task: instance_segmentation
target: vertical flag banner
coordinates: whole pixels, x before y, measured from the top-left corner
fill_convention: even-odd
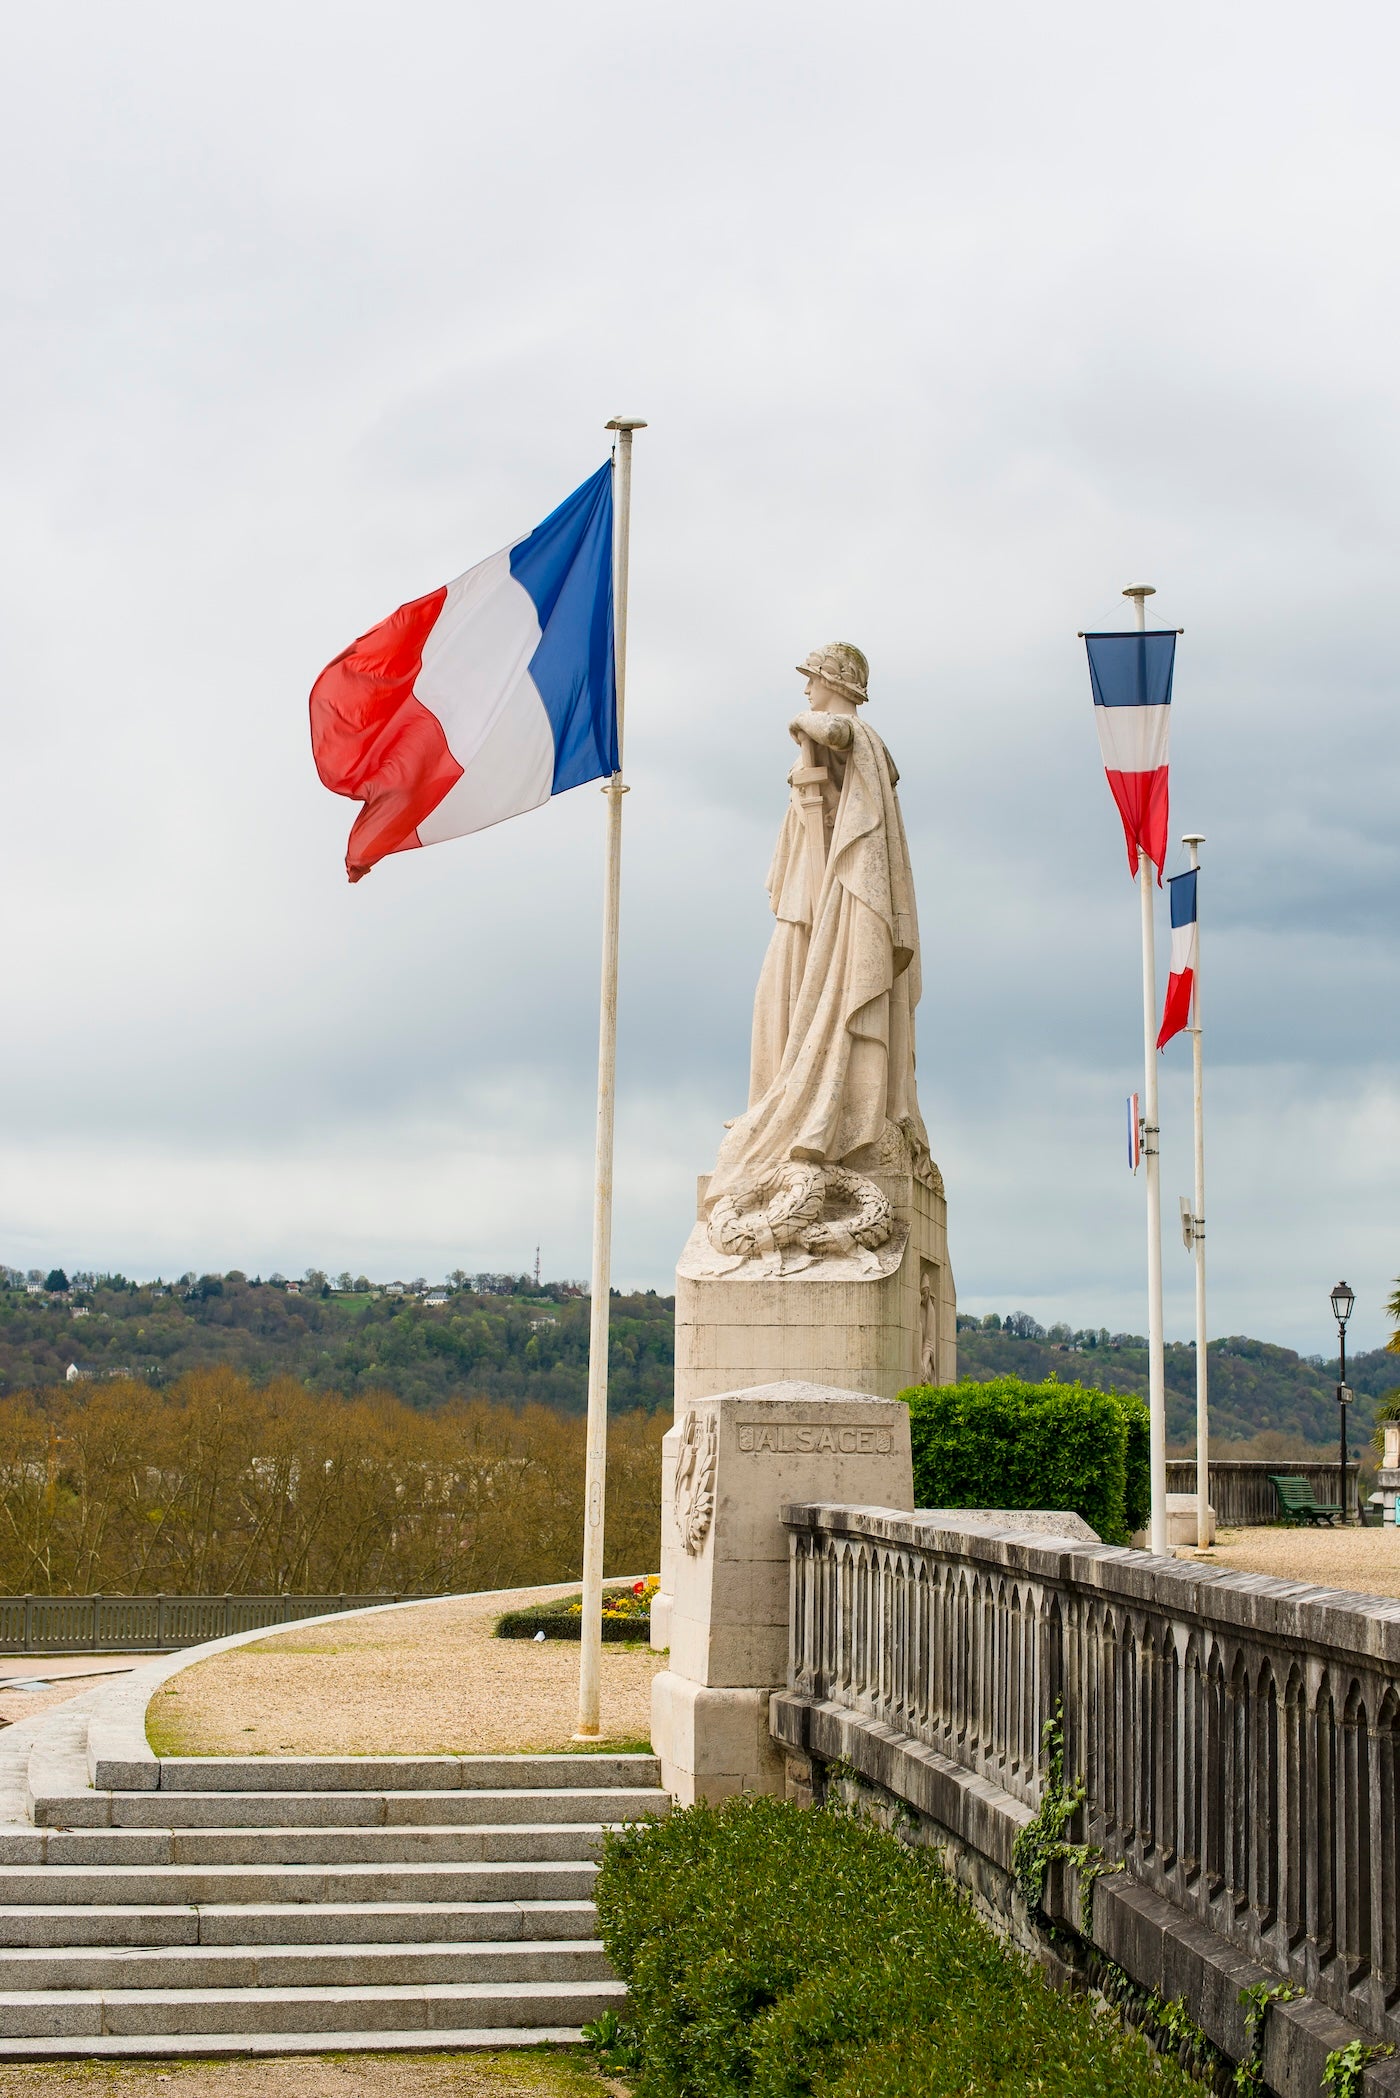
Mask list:
[[[387,855],[482,830],[619,768],[613,625],[613,469],[609,462],[580,486],[536,530],[451,582],[400,608],[350,645],[317,678],[310,697],[312,747],[318,773],[328,789],[364,803],[350,834],[345,866],[353,883]]]
[[[1131,873],[1137,874],[1139,846],[1158,870],[1158,882],[1167,847],[1169,722],[1176,637],[1174,631],[1091,633],[1085,635],[1100,745],[1108,782],[1123,823]]]
[[[1141,1160],[1141,1116],[1139,1094],[1133,1093],[1127,1097],[1127,1162],[1132,1173],[1136,1176]]]
[[[1171,878],[1169,885],[1171,932],[1170,971],[1157,1047],[1159,1051],[1177,1034],[1189,1027],[1198,964],[1197,891],[1198,869],[1193,869]]]

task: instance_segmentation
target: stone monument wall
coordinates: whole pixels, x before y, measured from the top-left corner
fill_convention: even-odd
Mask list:
[[[665,1438],[664,1458],[670,1551],[662,1580],[669,1582],[669,1666],[653,1683],[652,1737],[665,1785],[681,1803],[720,1798],[740,1790],[781,1791],[784,1760],[769,1728],[769,1699],[787,1680],[790,1546],[781,1518],[783,1503],[820,1493],[888,1507],[913,1507],[909,1415],[903,1404],[806,1383],[784,1382],[697,1400]]]

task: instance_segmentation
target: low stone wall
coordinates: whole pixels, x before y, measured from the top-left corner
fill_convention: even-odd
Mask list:
[[[783,1511],[792,1550],[789,1687],[772,1698],[771,1729],[787,1753],[789,1788],[819,1798],[836,1776],[917,1817],[986,1913],[1071,1966],[1108,1958],[1142,1990],[1177,1999],[1214,2044],[1236,2061],[1250,2052],[1241,1989],[1293,1984],[1306,1994],[1271,2006],[1264,2024],[1264,2080],[1284,2098],[1316,2098],[1327,2053],[1353,2041],[1400,2043],[1400,1602],[1328,1591],[1120,1549],[885,1510],[790,1504]],[[1034,1916],[1017,1888],[1012,1851],[1044,1800],[1043,1727],[1060,1713],[1066,1782],[1083,1781],[1087,1799],[1070,1836],[1092,1846],[1093,1870],[1057,1863]],[[1400,2063],[1373,2066],[1366,2088],[1400,2090]]]
[[[1243,1527],[1270,1524],[1279,1520],[1277,1497],[1269,1478],[1271,1474],[1302,1479],[1317,1502],[1336,1505],[1339,1499],[1339,1466],[1336,1462],[1287,1460],[1210,1460],[1210,1501],[1221,1527]],[[1167,1486],[1169,1493],[1196,1494],[1196,1464],[1193,1458],[1167,1460]],[[1348,1467],[1346,1506],[1349,1516],[1356,1516],[1360,1465],[1354,1461]]]

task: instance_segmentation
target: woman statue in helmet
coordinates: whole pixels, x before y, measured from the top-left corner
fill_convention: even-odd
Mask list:
[[[899,774],[882,741],[857,712],[867,700],[868,663],[851,644],[834,643],[811,654],[797,669],[806,680],[807,708],[788,725],[804,756],[790,776],[792,795],[766,882],[776,922],[755,999],[748,1111],[727,1129],[705,1204],[741,1202],[787,1163],[869,1170],[881,1162],[889,1124],[902,1133],[920,1177],[934,1173],[917,1102],[914,1067],[914,1011],[920,995],[919,947],[913,881],[896,784]]]

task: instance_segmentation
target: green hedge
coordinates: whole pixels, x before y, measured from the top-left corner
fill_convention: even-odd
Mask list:
[[[926,1507],[1048,1508],[1080,1513],[1105,1542],[1122,1544],[1147,1521],[1150,1492],[1147,1409],[1137,1397],[1052,1380],[1038,1385],[1007,1376],[987,1383],[967,1381],[947,1387],[915,1386],[900,1395],[910,1408],[916,1506]]]
[[[964,2098],[1023,2098],[1183,2098],[1198,2087],[1112,2018],[1046,1986],[1032,1967],[975,1918],[930,1857],[848,1814],[744,1794],[716,1809],[700,1806],[608,1834],[596,1893],[602,1941],[629,1990],[624,2031],[641,2064],[628,2078],[638,2098]]]

